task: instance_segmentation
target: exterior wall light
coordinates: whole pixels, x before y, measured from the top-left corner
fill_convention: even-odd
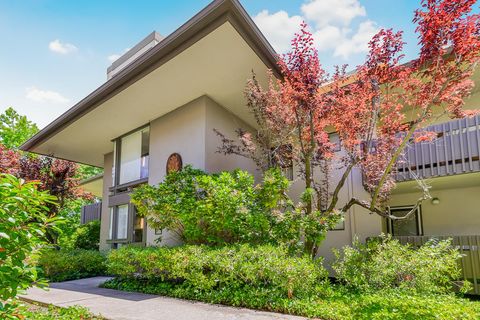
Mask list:
[[[439,198],[436,197],[432,199],[431,202],[433,205],[437,205],[441,203],[440,202]]]

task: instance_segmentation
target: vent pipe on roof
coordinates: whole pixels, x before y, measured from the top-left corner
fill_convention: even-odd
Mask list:
[[[151,33],[132,48],[130,49],[111,64],[107,69],[107,80],[108,80],[115,76],[119,72],[139,57],[159,43],[164,37],[155,31]]]

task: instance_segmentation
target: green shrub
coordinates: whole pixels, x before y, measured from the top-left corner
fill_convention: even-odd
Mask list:
[[[44,243],[45,230],[47,225],[51,226],[55,225],[55,219],[47,218],[46,203],[53,203],[54,198],[46,193],[37,191],[37,183],[26,183],[22,180],[6,174],[0,174],[0,314],[7,314],[11,308],[10,299],[14,298],[19,290],[28,289],[33,283],[42,284],[37,278],[37,270],[33,262],[37,253],[37,249]]]
[[[218,290],[202,291],[182,284],[167,282],[161,282],[134,278],[122,279],[116,278],[105,283],[104,287],[114,289],[147,293],[220,304],[298,315],[316,319],[331,320],[443,320],[475,320],[480,319],[480,302],[475,302],[452,295],[418,295],[399,290],[385,290],[377,292],[352,292],[341,286],[334,285],[328,291],[328,286],[323,285],[306,295],[289,298],[270,288],[238,287],[228,286]]]
[[[38,265],[42,270],[45,277],[53,282],[57,282],[83,278],[104,275],[106,271],[105,255],[97,251],[91,250],[76,249],[74,250],[50,250],[43,253],[38,261]]]
[[[78,249],[93,250],[99,250],[100,234],[100,220],[95,220],[97,221],[92,221],[86,224],[79,226],[75,232],[74,237],[74,248]]]
[[[447,292],[452,289],[452,280],[457,280],[461,273],[458,261],[462,255],[451,244],[451,240],[438,241],[432,240],[417,249],[409,245],[403,245],[389,237],[381,237],[380,239],[370,241],[365,244],[361,244],[357,241],[351,246],[344,247],[341,253],[336,251],[337,259],[333,266],[336,273],[336,277],[349,287],[358,290],[367,291],[391,288],[396,288],[423,293],[438,293]]]
[[[203,246],[185,246],[174,248],[146,248],[126,247],[111,251],[108,257],[108,272],[121,278],[138,279],[153,281],[181,283],[198,291],[215,291],[227,288],[240,288],[245,287],[259,289],[267,289],[276,291],[288,297],[307,293],[326,280],[327,274],[326,270],[321,266],[320,261],[313,261],[308,257],[293,257],[288,254],[287,250],[268,245],[254,247],[246,244],[219,248],[214,248]]]
[[[239,170],[210,175],[188,166],[181,171],[171,173],[157,186],[145,185],[135,189],[131,197],[140,214],[147,217],[149,226],[156,229],[168,229],[179,234],[186,244],[198,244],[219,245],[239,243],[288,245],[292,250],[303,250],[304,240],[310,243],[320,243],[326,231],[339,221],[340,215],[322,216],[319,212],[306,215],[301,211],[303,207],[295,208],[292,202],[286,195],[290,183],[277,168],[265,172],[262,183],[256,185],[253,176],[248,172]]]

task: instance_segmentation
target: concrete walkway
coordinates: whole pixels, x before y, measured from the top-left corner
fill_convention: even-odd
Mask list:
[[[299,320],[304,318],[260,311],[207,304],[203,303],[138,293],[133,293],[103,288],[99,288],[100,284],[109,279],[107,276],[51,284],[48,291],[36,288],[32,288],[22,297],[28,300],[62,307],[67,306],[79,305],[90,309],[92,313],[101,315],[112,320],[134,320],[138,319],[159,320],[204,320],[237,319],[268,320],[278,319],[289,320]]]

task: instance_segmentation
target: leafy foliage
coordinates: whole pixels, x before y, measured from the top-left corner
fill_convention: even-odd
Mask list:
[[[25,182],[10,175],[2,174],[0,180],[0,301],[7,301],[6,305],[0,302],[0,311],[9,308],[8,301],[16,296],[18,291],[28,288],[38,280],[36,267],[33,263],[39,246],[43,243],[43,238],[46,228],[53,225],[55,220],[47,217],[47,205],[54,203],[54,198],[46,193],[37,190],[38,183]],[[36,285],[43,285],[40,281]]]
[[[99,250],[100,234],[100,221],[96,220],[80,226],[76,230],[74,236],[74,246],[76,249],[95,250]]]
[[[53,282],[58,282],[95,276],[104,275],[106,270],[105,257],[103,254],[95,250],[90,250],[77,249],[73,250],[50,250],[43,252],[38,261],[38,267],[41,268],[44,277]]]
[[[19,303],[15,310],[14,314],[6,315],[2,315],[0,312],[0,316],[4,316],[6,317],[1,319],[10,319],[14,320],[21,319],[50,320],[100,320],[105,318],[97,316],[91,314],[86,308],[78,306],[62,307],[58,307],[51,305],[48,308],[32,304]]]
[[[417,249],[410,246],[400,244],[398,240],[393,240],[389,237],[381,237],[380,239],[370,241],[365,244],[355,242],[352,247],[348,246],[344,247],[341,253],[335,250],[337,259],[333,267],[336,273],[337,278],[351,288],[363,291],[374,291],[391,288],[397,288],[411,292],[426,293],[444,293],[452,290],[453,280],[458,280],[461,275],[459,260],[462,256],[452,245],[451,240],[438,241],[432,240]]]
[[[32,136],[38,132],[38,127],[25,116],[20,115],[10,106],[4,113],[0,115],[0,143],[8,149],[18,149],[20,145],[30,138]]]
[[[305,23],[293,39],[291,51],[279,58],[278,65],[281,74],[278,80],[270,71],[270,83],[264,88],[258,83],[254,75],[247,83],[245,93],[247,104],[257,123],[258,132],[246,132],[238,129],[238,143],[219,133],[223,144],[219,151],[226,154],[237,154],[253,159],[263,169],[292,161],[297,165],[300,178],[305,182],[303,209],[308,216],[316,211],[317,216],[328,216],[338,208],[344,213],[355,204],[389,219],[402,219],[389,214],[386,204],[395,185],[394,176],[396,165],[411,140],[424,141],[435,137],[421,129],[441,116],[457,118],[473,115],[478,111],[463,110],[464,99],[469,96],[473,87],[472,75],[480,59],[480,15],[471,13],[476,0],[423,0],[421,9],[416,10],[413,21],[417,26],[420,57],[410,63],[404,63],[402,32],[395,32],[390,29],[382,29],[370,40],[367,60],[352,73],[345,73],[346,66],[338,67],[333,76],[329,77],[321,66],[313,37]],[[339,204],[339,195],[354,167],[361,168],[364,173],[366,187],[372,196],[368,199],[347,198]],[[332,163],[343,163],[343,172],[334,186],[330,186]],[[342,152],[335,154],[328,134],[333,131],[338,134],[342,143]],[[423,192],[415,206],[431,197],[426,186],[420,183]],[[315,252],[315,244],[307,244]],[[410,216],[415,212],[415,208],[405,216]],[[289,146],[286,153],[284,146]]]
[[[291,257],[285,248],[276,247],[267,245],[255,247],[245,244],[218,248],[202,246],[185,246],[174,248],[161,247],[157,248],[147,248],[127,247],[111,251],[108,257],[108,270],[111,274],[124,278],[181,283],[198,291],[224,290],[228,288],[254,288],[260,290],[266,289],[290,298],[296,295],[302,295],[312,291],[315,286],[325,281],[327,274],[326,270],[321,266],[320,260],[313,261],[308,257]]]
[[[163,282],[140,279],[120,279],[116,278],[105,283],[104,287],[121,290],[141,292],[201,301],[209,303],[222,304],[303,316],[314,319],[337,320],[427,320],[455,320],[459,319],[474,320],[480,318],[480,302],[459,298],[453,295],[420,295],[391,290],[375,292],[360,293],[347,291],[341,286],[333,285],[330,289],[324,284],[315,288],[314,293],[303,296],[288,298],[273,289],[245,287],[226,287],[221,290],[200,291],[193,287],[178,283]]]
[[[293,250],[304,250],[304,241],[320,243],[327,229],[333,227],[341,218],[337,215],[320,217],[306,216],[296,209],[286,194],[290,182],[276,168],[267,171],[261,184],[255,185],[254,178],[250,173],[239,170],[210,175],[188,166],[181,171],[171,173],[157,186],[144,185],[136,189],[130,199],[136,206],[140,214],[146,216],[151,227],[157,229],[167,229],[178,234],[182,240],[189,244],[200,244],[219,245],[235,243],[265,243],[286,244]]]

